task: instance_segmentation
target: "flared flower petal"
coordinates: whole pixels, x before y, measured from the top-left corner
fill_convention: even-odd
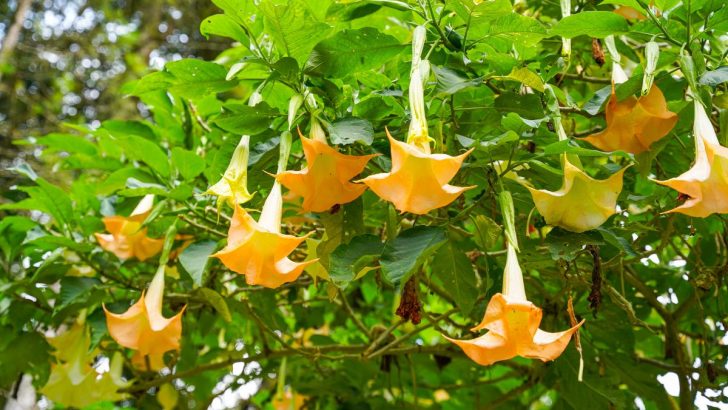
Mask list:
[[[605,111],[606,127],[603,131],[591,135],[583,139],[603,151],[613,151],[620,150],[635,154],[641,153],[648,150],[651,145],[665,136],[672,130],[678,119],[676,114],[668,110],[664,96],[661,91],[656,85],[652,85],[648,93],[638,98],[633,96],[618,102],[614,87]]]
[[[164,239],[155,239],[147,237],[147,228],[143,228],[142,224],[151,211],[153,203],[153,195],[148,195],[143,198],[129,217],[117,216],[106,217],[102,219],[108,233],[95,233],[96,238],[102,248],[114,254],[120,259],[124,260],[134,258],[143,261],[155,255],[161,251],[164,244]]]
[[[447,184],[458,171],[465,158],[471,153],[472,149],[463,154],[454,157],[444,154],[429,154],[425,153],[413,145],[395,140],[387,131],[391,147],[392,168],[390,172],[372,175],[362,180],[367,185],[381,198],[394,204],[399,211],[417,214],[425,214],[432,210],[448,205],[465,191],[475,187],[459,187]]]
[[[487,333],[473,340],[458,340],[446,337],[450,341],[459,346],[467,356],[480,365],[488,365],[518,356],[545,361],[554,360],[562,354],[569,342],[571,337],[583,323],[584,321],[565,331],[556,333],[546,332],[538,328],[542,319],[542,310],[526,299],[521,271],[518,264],[514,247],[508,246],[508,258],[504,275],[503,293],[497,293],[491,298],[482,322],[471,330],[475,331],[485,329]]]
[[[164,283],[164,269],[160,269],[155,276],[147,293],[143,293],[139,300],[125,312],[121,314],[112,313],[103,306],[106,316],[109,333],[116,342],[125,347],[136,350],[135,364],[144,367],[145,356],[149,356],[150,368],[154,370],[160,369],[164,365],[162,357],[165,352],[173,350],[179,350],[182,327],[181,319],[185,308],[171,318],[165,318],[162,314],[162,307]]]
[[[293,262],[288,257],[310,234],[300,237],[282,234],[266,227],[264,223],[257,223],[241,206],[236,206],[228,234],[228,243],[226,247],[212,256],[216,257],[222,261],[225,266],[235,272],[246,275],[246,282],[251,285],[259,285],[270,288],[275,288],[285,283],[296,280],[307,266],[317,261],[317,259],[301,262]]]
[[[356,156],[341,154],[324,141],[306,138],[300,135],[307,163],[307,167],[299,171],[286,171],[276,176],[277,181],[287,188],[303,198],[302,210],[306,211],[321,212],[327,211],[337,204],[346,204],[358,198],[367,188],[365,184],[357,184],[349,181],[363,171],[368,161],[376,155]]]
[[[695,101],[695,112],[694,133],[696,156],[694,164],[690,169],[679,176],[665,181],[654,181],[660,184],[667,186],[688,197],[684,204],[666,212],[676,212],[695,217],[703,218],[715,213],[723,214],[728,213],[728,148],[722,146],[719,142],[715,131],[703,107],[699,102]]]
[[[569,162],[568,159],[564,159],[564,178],[562,188],[557,191],[539,190],[531,187],[527,187],[531,193],[537,209],[549,225],[558,226],[573,232],[583,232],[600,226],[615,212],[617,199],[622,189],[624,168],[604,180],[597,180],[592,178],[583,171]]]

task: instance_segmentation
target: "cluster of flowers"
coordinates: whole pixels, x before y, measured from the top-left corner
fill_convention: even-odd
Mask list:
[[[286,171],[291,144],[290,130],[296,111],[304,101],[303,97],[294,97],[289,112],[289,131],[282,135],[278,169],[273,186],[256,221],[241,205],[253,197],[247,190],[248,136],[243,136],[222,179],[206,192],[219,198],[219,206],[228,203],[234,210],[228,233],[227,245],[214,255],[230,270],[244,275],[248,284],[274,288],[295,280],[315,259],[297,262],[288,258],[310,234],[298,237],[281,233],[282,185],[303,199],[302,207],[305,212],[322,212],[357,199],[368,188],[402,212],[421,214],[446,206],[471,187],[457,187],[449,184],[471,151],[455,156],[432,152],[426,119],[423,86],[429,74],[429,63],[421,57],[425,37],[424,28],[418,27],[414,32],[411,77],[409,96],[412,120],[406,141],[397,141],[387,132],[391,148],[391,170],[351,182],[375,155],[355,156],[342,154],[329,145],[319,119],[312,109],[310,139],[300,135],[307,166],[299,171]],[[509,243],[502,292],[490,298],[483,321],[472,331],[487,329],[487,333],[471,341],[447,339],[460,346],[474,362],[485,365],[518,356],[548,361],[559,357],[583,321],[563,332],[551,333],[539,329],[543,311],[527,299],[521,270],[516,256],[517,244]],[[530,190],[536,207],[549,225],[558,226],[573,232],[583,232],[600,226],[615,212],[617,199],[622,189],[623,168],[603,181],[586,175],[577,156],[562,154],[563,186],[557,191],[538,190],[521,178],[516,178]],[[617,100],[616,86],[628,79],[614,54],[612,92],[606,107],[606,129],[584,139],[603,151],[619,150],[635,154],[643,152],[670,132],[677,121],[677,115],[669,111],[662,91],[650,81],[642,96]],[[121,346],[136,350],[133,363],[157,369],[164,366],[163,353],[179,349],[182,310],[169,320],[161,315],[165,269],[161,266],[147,291],[126,313],[117,314],[106,311],[109,333]],[[655,182],[671,187],[690,199],[671,211],[697,217],[728,212],[727,187],[723,167],[728,159],[728,148],[721,146],[703,106],[696,98],[694,132],[696,159],[693,168],[676,178]],[[113,216],[104,219],[108,233],[97,235],[99,245],[123,259],[133,258],[144,260],[160,252],[164,240],[148,238],[142,223],[151,210],[153,197],[145,197],[129,217]],[[559,139],[567,139],[557,108],[552,117]],[[63,361],[85,361],[83,357]]]

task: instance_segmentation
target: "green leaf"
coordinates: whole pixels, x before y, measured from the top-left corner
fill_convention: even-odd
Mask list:
[[[260,103],[253,107],[246,105],[238,105],[232,106],[228,112],[222,114],[214,119],[211,123],[227,131],[241,135],[256,135],[270,128],[271,122],[281,114],[278,111],[264,103]]]
[[[482,79],[469,79],[462,74],[448,68],[432,65],[431,67],[437,80],[437,87],[438,93],[446,95],[451,95],[456,93],[461,90],[471,87],[475,87],[482,83]]]
[[[194,152],[183,149],[184,148],[176,147],[172,149],[171,159],[174,166],[185,180],[190,180],[194,178],[204,171],[206,165],[205,160]]]
[[[728,82],[728,66],[722,66],[715,70],[706,72],[700,77],[699,82],[700,84],[707,85],[713,87],[723,83]]]
[[[239,42],[243,45],[247,47],[249,46],[249,39],[244,29],[230,17],[226,15],[217,14],[208,17],[203,20],[200,26],[200,31],[207,39],[211,35],[215,35],[230,38]]]
[[[577,252],[582,250],[585,245],[601,245],[605,244],[598,232],[590,231],[583,233],[576,233],[567,231],[557,227],[550,231],[546,239],[546,245],[548,246],[552,259],[557,260],[562,259],[568,261],[575,260]]]
[[[548,33],[552,36],[559,36],[569,38],[585,35],[590,37],[601,38],[611,35],[626,33],[629,29],[626,19],[616,13],[604,11],[584,11],[564,18],[557,23]]]
[[[122,149],[129,159],[140,161],[146,164],[160,175],[165,178],[169,177],[170,173],[169,160],[166,153],[160,147],[157,143],[142,137],[135,135],[118,135],[114,139]]]
[[[544,113],[542,103],[538,95],[534,94],[519,95],[514,93],[504,92],[495,99],[495,106],[501,113],[516,113],[522,117],[530,120],[544,118]]]
[[[374,130],[372,125],[368,120],[352,117],[337,120],[327,126],[330,136],[331,143],[338,145],[349,145],[358,142],[369,146],[373,141]]]
[[[380,261],[382,269],[383,276],[388,283],[395,285],[405,281],[436,251],[448,240],[442,227],[426,226],[418,226],[401,232],[396,238],[387,242]]]
[[[548,144],[543,150],[543,155],[559,155],[564,153],[577,155],[587,157],[618,156],[626,158],[632,158],[629,154],[623,151],[606,152],[580,147],[570,140],[564,140]]]
[[[77,301],[86,301],[85,297],[91,289],[100,285],[101,283],[98,279],[86,277],[77,277],[69,276],[61,279],[60,284],[61,288],[60,293],[60,303],[54,308],[59,310]]]
[[[474,218],[476,234],[474,238],[477,244],[484,252],[494,246],[502,231],[502,227],[486,215],[478,215]]]
[[[165,69],[175,77],[173,84],[169,87],[169,91],[184,98],[195,99],[203,98],[209,95],[229,90],[235,86],[237,82],[225,80],[227,72],[224,67],[218,64],[195,59],[184,59],[178,61],[167,63]]]
[[[478,296],[478,288],[475,273],[470,261],[464,253],[455,247],[451,240],[449,243],[441,247],[435,255],[432,264],[432,268],[433,274],[438,276],[443,282],[448,292],[453,298],[463,314],[467,316],[471,311]]]
[[[13,203],[9,203],[0,205],[0,209],[15,209],[38,210],[49,215],[62,227],[68,226],[74,219],[72,202],[67,193],[58,187],[41,178],[35,180],[38,186],[25,186],[17,188],[29,195],[29,198]]]
[[[544,92],[545,88],[544,83],[540,76],[527,68],[523,67],[519,68],[514,68],[512,72],[505,78],[512,79],[518,81],[527,86],[537,91]]]
[[[302,65],[315,45],[321,40],[327,37],[330,29],[328,24],[315,21],[306,10],[302,2],[298,1],[292,1],[278,4],[272,0],[264,0],[259,4],[259,9],[262,14],[267,32],[272,38],[276,46],[282,53],[295,59]]]
[[[351,30],[344,30],[327,39],[322,41],[315,46],[306,64],[306,74],[333,77],[342,77],[357,72],[379,68],[388,61],[402,52],[405,48],[397,39],[389,35],[384,34],[373,28],[367,27],[361,29]]]
[[[205,302],[216,310],[220,315],[224,321],[228,323],[232,321],[232,317],[228,306],[225,300],[219,293],[212,289],[208,288],[198,288],[195,292],[202,297]]]
[[[340,244],[331,254],[329,258],[329,277],[336,286],[343,289],[347,287],[365,268],[378,259],[382,252],[385,244],[376,236],[368,234],[354,237],[348,244]]]
[[[497,39],[510,44],[518,44],[522,45],[535,44],[547,35],[546,28],[536,19],[516,13],[512,13],[500,16],[486,24],[482,25],[482,29],[477,29],[468,35],[476,42],[488,42]]]
[[[197,286],[201,285],[205,270],[208,264],[210,255],[213,253],[217,246],[217,242],[213,241],[200,241],[192,244],[185,248],[179,256],[180,263],[193,280],[193,283]]]

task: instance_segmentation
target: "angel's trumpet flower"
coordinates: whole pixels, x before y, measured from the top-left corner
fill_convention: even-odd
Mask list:
[[[678,119],[676,114],[668,110],[665,98],[660,89],[649,80],[650,86],[643,91],[643,95],[639,97],[630,96],[621,101],[617,101],[616,85],[624,82],[628,79],[617,60],[613,63],[612,82],[612,91],[605,110],[606,128],[602,131],[583,138],[602,151],[613,151],[620,150],[634,154],[638,154],[648,150],[651,145],[667,135],[674,127]],[[648,57],[652,57],[654,50],[650,48]],[[651,65],[653,74],[655,61]],[[608,48],[612,54],[612,49]]]
[[[95,235],[100,246],[104,249],[115,254],[119,258],[123,260],[135,257],[139,260],[143,261],[159,253],[162,248],[164,243],[164,239],[152,239],[147,236],[147,228],[141,226],[151,211],[154,199],[154,195],[146,195],[139,203],[129,217],[117,216],[112,216],[103,218],[104,225],[109,234],[96,233]]]
[[[447,184],[458,172],[462,163],[472,150],[455,157],[443,154],[432,154],[430,148],[431,137],[429,137],[425,112],[423,83],[429,74],[429,62],[420,59],[425,39],[425,28],[420,26],[415,29],[413,37],[413,55],[409,95],[412,118],[406,143],[395,140],[386,130],[391,146],[392,167],[390,172],[372,175],[362,180],[366,184],[381,198],[394,204],[399,211],[420,214],[425,214],[432,210],[448,205],[465,191],[475,187],[459,187]]]
[[[133,360],[134,364],[141,368],[146,368],[146,359],[148,356],[150,369],[158,370],[164,367],[163,355],[166,351],[179,350],[182,327],[182,317],[185,307],[172,318],[165,318],[162,313],[162,309],[164,285],[164,271],[165,264],[161,264],[152,281],[147,292],[142,294],[139,300],[121,315],[110,312],[103,306],[106,316],[109,333],[116,342],[125,347],[136,350]]]
[[[315,116],[311,122],[311,139],[305,137],[299,133],[307,163],[306,167],[299,171],[286,171],[276,176],[277,181],[290,190],[303,198],[302,208],[304,211],[323,212],[329,210],[336,205],[349,203],[357,198],[366,190],[367,185],[351,183],[350,179],[362,172],[368,162],[374,155],[356,156],[342,154],[327,144],[325,133]]]
[[[545,361],[554,360],[561,355],[567,346],[571,337],[583,323],[584,321],[565,331],[553,333],[538,329],[542,319],[542,310],[531,302],[527,300],[521,271],[514,248],[508,244],[506,265],[503,280],[503,292],[495,294],[489,302],[482,322],[471,331],[487,329],[487,333],[473,340],[458,340],[445,338],[459,346],[467,356],[480,365],[490,365],[496,362],[510,359],[517,356]]]
[[[228,242],[225,248],[213,255],[221,260],[225,266],[235,272],[246,275],[246,282],[251,285],[259,285],[270,288],[275,288],[285,283],[296,280],[307,265],[315,263],[318,259],[301,262],[293,262],[288,257],[310,234],[300,237],[280,234],[282,211],[282,196],[280,184],[276,180],[270,193],[265,202],[258,223],[242,207],[236,205],[228,234]],[[281,153],[278,166],[278,175],[284,171],[290,149],[291,139],[290,132],[285,132],[281,139]]]
[[[702,104],[696,99],[694,103],[694,135],[696,155],[694,164],[690,169],[679,176],[668,180],[655,182],[669,187],[688,197],[683,204],[666,212],[676,212],[695,217],[703,218],[715,213],[723,214],[728,213],[728,149],[719,143],[716,133]]]
[[[227,202],[232,207],[249,201],[252,197],[247,188],[247,172],[249,152],[250,137],[244,134],[241,138],[235,150],[228,166],[221,179],[207,190],[206,194],[214,195],[218,197],[218,208],[221,208],[223,203]]]
[[[622,189],[624,168],[604,180],[593,179],[577,166],[580,162],[577,156],[564,154],[561,161],[564,175],[562,187],[557,191],[540,190],[527,186],[532,195],[536,207],[549,225],[557,226],[573,232],[583,232],[597,227],[604,223],[616,210],[616,201]],[[556,112],[553,117],[553,121],[560,141],[567,140],[566,133],[561,122],[560,114]]]
[[[94,349],[89,351],[90,339],[87,326],[77,323],[71,329],[56,337],[49,339],[49,343],[56,349],[55,356],[58,362],[52,365],[50,376],[41,392],[52,401],[71,407],[82,408],[101,401],[116,401],[124,399],[127,395],[116,392],[121,388],[127,387],[130,383],[125,381],[121,378],[123,367],[123,358],[119,352],[115,353],[111,361],[109,370],[101,375],[91,366],[98,352]]]

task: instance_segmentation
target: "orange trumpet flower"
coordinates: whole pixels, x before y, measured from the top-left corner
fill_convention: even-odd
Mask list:
[[[165,318],[162,314],[162,308],[164,285],[164,263],[158,270],[150,285],[147,293],[142,295],[138,301],[122,314],[117,314],[110,312],[103,306],[106,316],[109,333],[116,342],[123,346],[137,351],[133,358],[134,364],[139,367],[145,367],[146,356],[149,360],[149,367],[153,370],[158,370],[164,367],[163,354],[171,350],[179,350],[182,327],[182,317],[185,307],[177,314],[171,318]]]
[[[464,160],[470,153],[472,149],[461,155],[454,157],[444,154],[431,154],[425,109],[423,83],[429,74],[429,62],[420,59],[425,37],[425,29],[420,26],[415,29],[413,37],[413,57],[409,93],[412,118],[406,143],[394,140],[387,129],[387,135],[390,142],[392,165],[390,172],[372,175],[362,180],[366,184],[381,198],[394,204],[400,212],[409,212],[417,214],[425,214],[432,210],[448,205],[465,191],[474,187],[459,187],[447,184],[459,170]]]
[[[715,213],[723,214],[728,213],[728,180],[725,175],[728,168],[728,149],[719,143],[716,133],[702,104],[696,99],[694,103],[694,135],[696,154],[694,165],[690,169],[679,176],[665,181],[654,181],[658,183],[672,188],[689,198],[685,203],[667,212],[676,212],[695,217],[703,218]]]
[[[337,204],[346,204],[356,199],[366,190],[367,185],[351,183],[351,179],[363,171],[367,163],[374,155],[355,156],[342,154],[328,145],[323,130],[316,119],[312,118],[312,139],[306,138],[299,132],[307,163],[306,167],[299,171],[287,171],[276,175],[276,180],[284,186],[303,198],[302,210],[306,211],[321,212],[327,211]]]
[[[487,333],[473,340],[458,340],[444,337],[459,346],[469,358],[481,365],[490,365],[496,362],[510,359],[517,356],[533,359],[539,359],[545,362],[553,360],[560,356],[567,346],[571,337],[584,322],[584,320],[575,326],[565,331],[553,333],[538,329],[542,319],[542,310],[527,299],[521,269],[518,263],[515,249],[508,244],[507,259],[503,281],[503,293],[497,293],[491,299],[486,309],[483,321],[471,331],[487,329]]]
[[[618,62],[614,62],[612,76],[612,91],[605,110],[606,128],[602,131],[583,138],[599,149],[605,151],[621,150],[629,153],[638,154],[648,150],[651,145],[665,136],[673,129],[678,119],[676,114],[668,110],[665,98],[660,89],[653,83],[646,94],[639,97],[631,96],[621,101],[617,100],[615,85],[627,81],[627,77]]]
[[[123,260],[129,259],[135,257],[139,260],[143,261],[155,255],[161,251],[164,243],[164,239],[152,239],[147,236],[147,228],[142,228],[142,224],[151,211],[154,199],[154,195],[146,195],[140,202],[129,217],[118,216],[104,217],[103,222],[109,234],[96,233],[95,236],[100,245],[103,249],[113,253],[119,258]]]
[[[315,259],[302,262],[295,262],[287,258],[312,232],[302,237],[280,234],[282,211],[282,196],[280,183],[275,182],[271,191],[265,202],[258,223],[242,207],[236,205],[228,234],[228,242],[225,248],[213,255],[222,261],[225,266],[235,272],[246,275],[246,282],[251,285],[259,285],[270,288],[275,288],[285,283],[296,280],[307,266],[319,260]],[[290,148],[290,132],[281,140],[281,156],[279,160],[279,175],[284,171]]]

